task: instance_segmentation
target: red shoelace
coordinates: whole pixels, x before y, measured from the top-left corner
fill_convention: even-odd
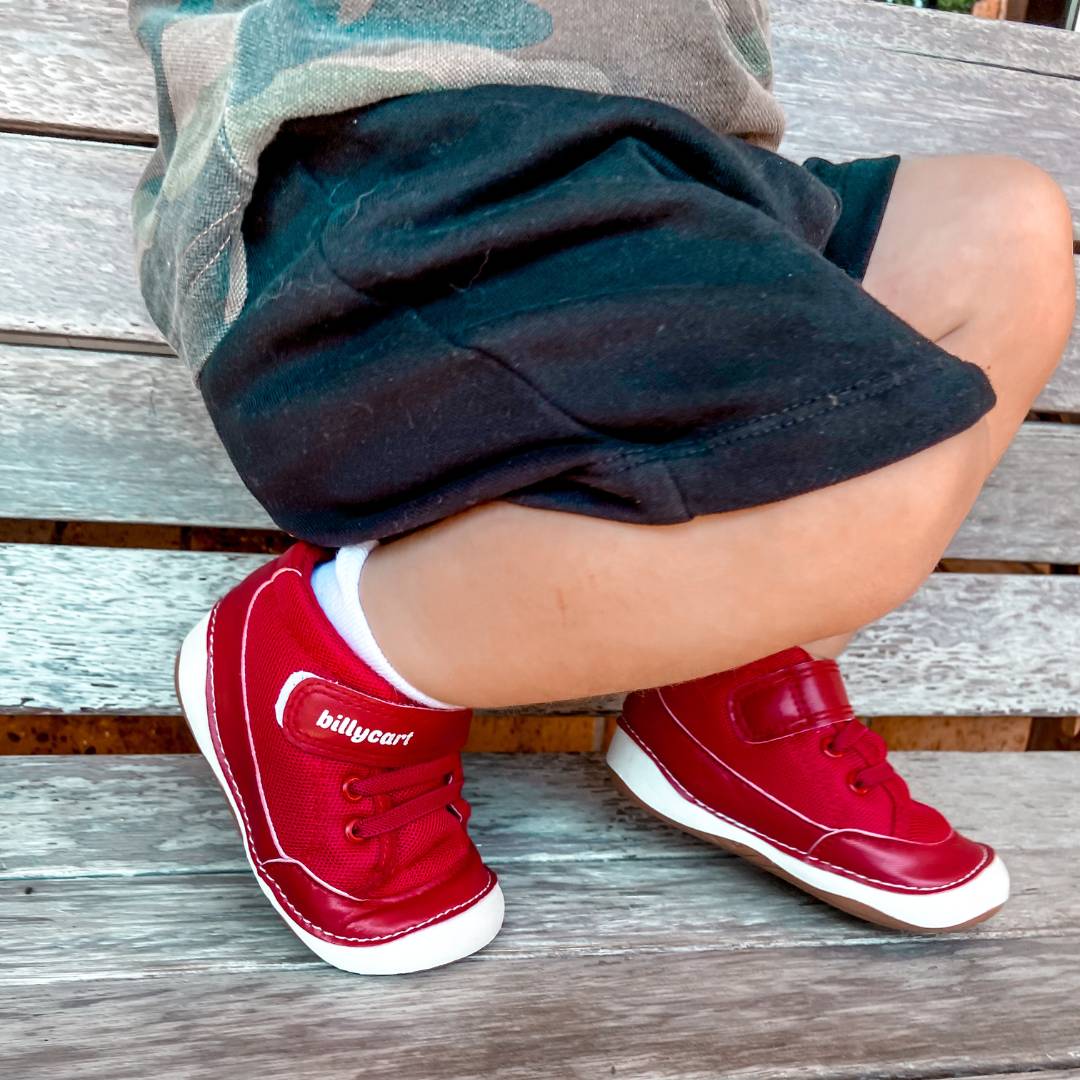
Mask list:
[[[436,787],[382,812],[351,819],[346,825],[346,834],[350,839],[361,841],[393,831],[436,810],[449,807],[460,798],[463,782],[457,754],[450,754],[427,762],[375,774],[365,778],[351,777],[344,782],[342,789],[345,798],[352,801],[440,781]]]
[[[868,737],[873,740],[874,749],[878,751],[879,759],[874,763],[855,770],[848,776],[848,783],[852,790],[861,795],[897,776],[886,757],[887,749],[883,739],[864,725],[858,718],[851,718],[832,730],[832,734],[823,741],[823,749],[826,754],[833,757],[841,757],[854,750],[856,744]]]

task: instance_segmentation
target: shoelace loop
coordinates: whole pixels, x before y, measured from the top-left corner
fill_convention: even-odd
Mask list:
[[[863,724],[857,717],[844,722],[835,729],[832,735],[823,741],[823,751],[831,757],[841,757],[851,752],[859,741],[869,736],[873,739],[881,754],[880,760],[852,771],[848,776],[848,784],[852,791],[862,795],[893,778],[896,774],[885,756],[886,750],[884,741]]]
[[[344,828],[349,839],[361,841],[393,831],[434,811],[451,805],[460,798],[463,782],[457,754],[450,754],[427,762],[375,774],[365,778],[352,777],[345,781],[342,788],[344,796],[352,801],[441,780],[439,785],[386,811],[362,818],[356,817],[349,820]]]

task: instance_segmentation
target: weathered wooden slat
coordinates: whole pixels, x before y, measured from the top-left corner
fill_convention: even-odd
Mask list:
[[[103,137],[152,137],[157,131],[152,69],[129,33],[124,0],[81,0],[76,4],[57,5],[46,0],[29,0],[8,12],[0,29],[0,46],[6,61],[0,76],[0,122],[10,125],[101,133]],[[817,43],[904,53],[1012,70],[1073,78],[1080,67],[1080,45],[1066,34],[1045,28],[891,9],[874,3],[851,0],[771,0],[774,47],[794,54],[811,51]]]
[[[347,1075],[361,1041],[365,1074],[437,1077],[605,1075],[676,1077],[740,1076],[966,1075],[1065,1066],[1080,1049],[1069,1011],[1060,1005],[1080,988],[1073,957],[1079,944],[1070,903],[1079,793],[1074,755],[910,755],[898,763],[963,829],[975,826],[1007,855],[1018,883],[1014,900],[993,924],[949,939],[904,938],[856,923],[626,806],[606,782],[596,756],[492,757],[470,760],[477,839],[503,878],[510,900],[505,931],[492,947],[468,961],[422,977],[388,980],[349,979],[317,964],[279,924],[244,871],[226,808],[204,764],[192,757],[0,759],[5,863],[0,892],[0,918],[22,931],[7,938],[0,1011],[5,1033],[0,1062],[10,1075],[35,1075],[34,1063],[47,1059],[51,1076],[98,1077],[245,1075],[288,1077]],[[823,1014],[843,1024],[844,1038],[824,1033]]]
[[[0,190],[5,204],[0,226],[0,332],[38,333],[160,343],[161,337],[146,313],[135,278],[129,201],[148,154],[146,149],[13,135],[0,135]]]
[[[1041,164],[1060,180],[1076,205],[1080,205],[1080,146],[1064,135],[1080,113],[1080,84],[1073,80],[891,52],[872,47],[851,47],[798,34],[777,39],[778,92],[789,112],[789,136],[783,151],[795,157],[818,152],[836,158],[898,151],[909,155],[974,151],[1017,153]],[[132,275],[128,202],[147,149],[7,135],[0,137],[0,184],[16,211],[0,220],[0,241],[6,254],[0,270],[0,332],[34,332],[160,343],[160,336],[144,312]],[[126,96],[146,93],[142,75],[125,82],[123,64],[111,64],[102,77]],[[42,93],[59,94],[64,80],[50,80]],[[69,102],[68,118],[77,117],[80,107]],[[1002,78],[1010,79],[1010,92],[1002,93]],[[72,32],[75,39],[88,32],[84,27]],[[118,14],[110,3],[109,19]],[[36,47],[47,50],[47,38]]]
[[[19,614],[0,623],[0,654],[8,658],[0,671],[0,712],[78,712],[172,714],[172,659],[179,640],[220,594],[261,562],[260,557],[222,554],[0,544],[0,610]],[[1080,712],[1080,619],[1080,576],[935,575],[912,601],[857,638],[844,663],[856,705],[866,715],[1070,715]],[[545,707],[547,711],[583,712],[592,706],[574,703]]]
[[[232,974],[126,981],[94,980],[23,988],[2,998],[0,1017],[6,1036],[0,1059],[8,1076],[30,1076],[46,1060],[50,1075],[105,1078],[245,1076],[280,1078],[347,1076],[449,1079],[619,1076],[643,1078],[933,1076],[1070,1068],[1080,1054],[1080,1031],[1068,1003],[1077,988],[1076,956],[1080,934],[1058,940],[989,939],[733,952],[718,951],[535,959],[504,963],[481,956],[421,977],[365,980],[325,971]]]
[[[0,345],[0,517],[269,528],[273,523],[242,484],[219,443],[186,368],[173,357]],[[1023,429],[948,553],[956,557],[1080,563],[1080,425],[1030,424]]]
[[[157,123],[153,74],[148,60],[140,51],[127,25],[126,0],[80,0],[60,5],[47,0],[23,0],[6,8],[0,28],[0,52],[6,58],[0,78],[0,120],[4,125],[98,133],[116,137],[147,137],[156,135]]]
[[[1013,70],[1075,78],[1080,68],[1080,40],[1057,29],[1013,22],[980,19],[859,0],[770,0],[774,41],[791,42],[793,48],[816,41],[842,45],[866,47]]]
[[[1046,943],[1068,956],[1077,939],[1072,901],[1080,759],[1068,754],[897,754],[903,773],[965,829],[975,827],[1004,854],[1014,874],[1015,897],[994,922],[948,939],[916,939],[858,924],[740,862],[663,826],[625,803],[609,784],[595,755],[485,756],[466,761],[475,806],[474,833],[510,898],[506,925],[497,942],[471,961],[429,978],[441,980],[441,995],[470,995],[505,967],[530,977],[505,982],[504,1016],[532,1003],[518,1000],[535,978],[569,977],[580,1002],[583,978],[600,967],[631,972],[639,959],[656,966],[657,980],[639,991],[639,1006],[660,1012],[686,956],[738,956],[741,966],[717,969],[714,978],[739,979],[742,966],[808,977],[814,949],[829,977],[855,959],[867,975],[858,1010],[883,1008],[888,999],[873,975],[900,966],[915,980],[929,979],[942,999],[951,980],[989,971],[996,958],[1014,990],[995,1003],[987,987],[978,992],[987,1007],[1009,1008],[1028,983],[1010,958],[1019,945],[1044,958]],[[1,1001],[18,996],[48,1014],[50,1001],[83,1011],[118,1007],[123,985],[135,983],[150,1002],[167,986],[182,986],[201,998],[208,988],[254,978],[300,1000],[343,978],[322,967],[283,929],[243,867],[229,815],[205,764],[189,757],[0,760],[0,809],[12,828],[5,836],[0,919],[24,931],[9,938],[0,975]],[[352,980],[348,987],[358,1009],[377,1009],[381,1027],[402,1004],[381,994],[410,982]],[[1012,1063],[1061,1063],[1069,1047],[1046,1039],[1042,1027],[1038,1042],[1016,1041]],[[247,1000],[260,1026],[277,1023],[272,996]],[[1059,996],[1080,988],[1074,965],[1056,976]],[[791,1008],[775,985],[763,999],[771,1011]],[[714,1049],[730,1055],[734,1045],[722,1025]],[[227,1053],[250,1053],[233,1034],[222,1041]],[[727,1007],[723,983],[710,992],[711,1007]],[[173,1009],[166,1005],[145,1017],[152,1026]],[[419,1057],[416,1075],[440,1075]],[[943,1059],[959,1044],[945,1040],[937,1048]],[[140,1045],[137,1058],[142,1067],[155,1052]],[[63,1054],[68,1043],[53,1034],[49,1042]],[[763,1045],[753,1062],[771,1061]],[[498,1027],[484,1037],[505,1037]]]
[[[774,51],[777,93],[787,112],[788,128],[782,148],[785,154],[796,159],[815,154],[839,160],[882,154],[923,155],[962,153],[1016,154],[1041,166],[1059,181],[1075,206],[1080,205],[1080,147],[1063,147],[1063,133],[1080,118],[1080,85],[1077,81],[856,46],[797,37],[778,39]]]
[[[508,917],[501,934],[485,953],[488,960],[518,960],[544,956],[618,956],[636,953],[775,949],[795,946],[878,945],[909,940],[909,934],[862,925],[745,862],[704,847],[686,859],[523,862],[501,865],[497,844],[487,853],[508,899]],[[0,923],[33,931],[9,940],[0,972],[0,995],[26,984],[70,982],[91,970],[97,979],[133,979],[211,973],[319,969],[321,964],[282,924],[248,873],[63,879],[17,879],[0,881]],[[994,921],[957,934],[972,939],[1069,938],[1075,933],[1075,850],[1001,850],[1015,883],[1016,895]]]
[[[0,757],[0,819],[6,824],[0,842],[0,881],[190,875],[247,873],[225,801],[202,758],[187,755]],[[466,794],[474,808],[472,829],[482,852],[502,871],[521,864],[677,861],[695,865],[703,851],[725,861],[728,857],[657,821],[624,800],[612,787],[599,755],[586,754],[466,755]],[[893,755],[916,796],[936,804],[961,831],[976,835],[1006,852],[1058,853],[1072,866],[1080,843],[1080,755],[1061,752],[1000,754],[907,752]]]
[[[1048,385],[1041,393],[1034,407],[1041,410],[1076,413],[1080,412],[1080,334],[1074,331],[1061,364]]]
[[[1064,563],[1080,563],[1080,424],[1032,423],[1023,426],[1009,450],[986,484],[973,511],[949,547],[947,554],[954,557]]]
[[[243,485],[222,448],[186,366],[175,357],[0,345],[0,517],[137,522],[272,528],[272,521]]]
[[[875,945],[909,940],[909,934],[862,925],[743,861],[704,851],[682,860],[522,863],[499,866],[497,850],[490,855],[511,909],[502,933],[484,958],[513,961],[538,956],[613,956],[647,952],[771,949],[796,946]],[[88,969],[98,978],[127,979],[201,973],[318,969],[322,964],[284,927],[249,874],[236,874],[0,881],[0,922],[34,930],[6,949],[0,987],[76,980]],[[1002,851],[1017,887],[1016,896],[993,923],[957,933],[970,939],[1059,938],[1075,934],[1073,851]]]

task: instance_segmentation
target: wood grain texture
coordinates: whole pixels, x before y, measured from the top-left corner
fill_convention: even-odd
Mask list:
[[[130,978],[190,973],[315,968],[318,964],[281,926],[248,874],[225,802],[201,758],[38,759],[35,769],[0,763],[4,820],[11,823],[0,871],[0,920],[35,928],[6,949],[0,986],[74,980],[90,969],[97,978]],[[505,930],[486,958],[520,959],[540,955],[617,955],[635,952],[753,949],[798,945],[857,945],[910,940],[909,936],[860,925],[742,862],[667,827],[625,802],[613,788],[597,755],[537,755],[528,759],[472,755],[465,761],[475,837],[513,901]],[[1070,933],[1074,865],[1080,840],[1072,826],[1080,809],[1080,758],[1070,754],[980,755],[899,754],[896,763],[917,791],[941,806],[958,825],[993,843],[1008,861],[1016,884],[1014,900],[994,923],[965,932],[970,938],[1052,937]],[[66,791],[65,814],[56,812]]]
[[[859,0],[769,0],[774,40],[807,43],[817,41],[848,46],[870,47],[890,52],[927,56],[1002,69],[1075,78],[1080,68],[1080,40],[1056,29],[1026,24],[993,21]]]
[[[263,561],[260,556],[0,544],[0,610],[17,612],[20,617],[0,622],[0,712],[75,712],[166,715],[176,711],[172,685],[172,658],[183,635],[221,594]],[[855,705],[866,715],[1069,715],[1080,713],[1080,619],[1080,576],[934,575],[913,600],[858,637],[844,660]],[[544,706],[544,711],[580,714],[615,707],[612,699]]]
[[[210,525],[220,527],[269,528],[273,523],[243,485],[222,448],[186,368],[173,357],[0,345],[0,517]],[[1024,427],[947,553],[953,557],[1080,563],[1080,426],[1033,423]]]
[[[703,848],[687,859],[534,862],[499,865],[497,851],[489,855],[510,905],[503,931],[482,959],[498,961],[567,956],[617,957],[643,953],[774,950],[779,948],[836,946],[853,947],[910,941],[910,935],[861,924],[741,860],[717,854]],[[284,971],[321,970],[322,964],[282,924],[248,873],[0,881],[0,922],[34,931],[6,948],[0,976],[0,998],[20,986],[70,983],[92,971],[95,979],[127,980],[229,972],[265,973],[270,978]],[[1075,851],[1004,851],[1017,895],[992,923],[956,933],[950,940],[1074,939],[1075,934],[1074,877],[1067,866]]]
[[[927,155],[958,153],[1015,154],[1038,164],[1057,179],[1076,208],[1080,203],[1080,146],[1065,146],[1062,136],[1080,118],[1080,84],[1073,80],[899,53],[847,43],[779,37],[773,45],[777,94],[789,118],[782,151],[797,161],[814,154],[837,160],[886,154]]]
[[[4,195],[5,210],[0,219],[0,331],[91,337],[159,343],[161,338],[144,308],[135,277],[129,201],[148,154],[146,149],[0,134],[0,190]]]
[[[0,840],[0,880],[247,873],[223,797],[201,757],[184,755],[136,756],[0,758],[0,818],[6,825]],[[471,826],[483,852],[503,869],[517,863],[587,862],[601,864],[614,860],[695,860],[703,853],[700,841],[665,826],[622,799],[610,784],[599,754],[511,755],[466,755],[466,796],[475,808]],[[908,752],[894,755],[915,796],[939,807],[961,831],[979,836],[1005,851],[1072,852],[1080,845],[1080,755],[1063,752],[1005,754]]]
[[[0,50],[5,60],[0,77],[0,120],[7,125],[100,132],[104,136],[156,135],[157,123],[153,73],[149,61],[140,50],[128,27],[126,0],[84,0],[61,4],[48,0],[23,0],[6,6],[0,26]]]
[[[869,726],[883,736],[893,750],[966,751],[1023,751],[1028,748],[1033,722],[1026,717],[879,717],[868,721]],[[1048,720],[1035,723],[1054,723]]]
[[[22,932],[8,935],[0,975],[0,1065],[5,1075],[119,1078],[252,1076],[593,1077],[911,1076],[1063,1070],[1080,1057],[1079,1033],[1066,1003],[1080,988],[1079,940],[1073,908],[1080,758],[1067,754],[981,755],[911,754],[897,760],[917,791],[1004,851],[1016,878],[1015,898],[995,922],[947,939],[908,938],[859,924],[627,806],[607,782],[598,756],[473,757],[466,764],[476,837],[510,897],[506,927],[494,945],[469,961],[417,977],[367,981],[319,966],[279,923],[247,874],[223,799],[204,762],[194,757],[0,760],[0,813],[3,819],[0,920]]]
[[[789,134],[783,152],[797,158],[816,152],[836,158],[893,152],[927,154],[973,151],[1017,153],[1039,163],[1060,180],[1076,205],[1080,205],[1080,146],[1067,135],[1080,113],[1080,82],[1037,73],[1029,62],[1031,53],[1053,52],[1048,42],[1064,36],[1010,24],[995,36],[1009,35],[1000,52],[1016,47],[1020,71],[884,48],[881,26],[917,24],[906,14],[877,12],[875,4],[850,4],[850,21],[871,23],[876,28],[861,36],[804,31],[810,15],[796,16],[796,4],[785,6],[776,41],[777,91],[789,114]],[[0,330],[160,343],[161,338],[143,311],[131,270],[128,200],[148,150],[8,135],[0,137],[0,184],[20,211],[0,222],[9,270],[0,269]],[[85,95],[78,72],[72,82],[43,76],[49,65],[18,62],[0,72],[0,124],[6,106],[21,124],[29,119],[107,132],[138,121],[120,103],[150,99],[146,62],[130,37],[119,0],[97,0],[83,5],[54,5],[38,31],[33,13],[0,34],[18,38],[14,52],[50,54],[53,34],[85,54],[98,90]],[[821,12],[826,23],[835,5],[827,2]],[[58,235],[68,238],[60,247],[49,241]],[[67,19],[72,23],[61,33],[57,25]],[[1002,79],[1009,79],[1009,92],[1002,93]],[[785,17],[797,28],[786,33]],[[95,49],[90,41],[108,41]]]
[[[175,357],[0,345],[0,516],[272,528],[274,524],[244,486],[223,449],[186,367]]]
[[[303,1078],[328,1077],[423,1077],[427,1080],[607,1076],[713,1080],[717,1077],[926,1077],[1045,1068],[1066,1069],[1080,1058],[1080,1031],[1067,1001],[1077,988],[1080,934],[1057,939],[969,940],[729,951],[715,950],[584,957],[542,957],[505,962],[480,956],[420,977],[361,979],[329,971],[229,973],[149,980],[95,980],[24,987],[2,998],[0,1017],[6,1035],[0,1059],[7,1075],[144,1080],[146,1076]]]
[[[0,29],[0,42],[6,61],[0,76],[0,121],[114,135],[121,133],[150,137],[157,133],[152,69],[128,30],[125,0],[85,0],[60,6],[45,0],[29,0],[7,13]],[[891,9],[856,0],[771,0],[774,46],[796,55],[812,52],[816,45],[837,45],[990,66],[994,69],[1074,78],[1080,66],[1080,44],[1058,31],[1012,23],[996,24],[973,19]]]

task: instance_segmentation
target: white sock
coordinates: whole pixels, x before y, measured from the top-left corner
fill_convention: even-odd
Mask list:
[[[361,606],[359,594],[359,581],[367,557],[377,544],[377,540],[339,548],[335,559],[319,564],[312,573],[311,583],[316,599],[330,623],[358,657],[395,688],[415,702],[437,709],[453,709],[460,708],[430,697],[413,686],[393,668],[376,641]]]

